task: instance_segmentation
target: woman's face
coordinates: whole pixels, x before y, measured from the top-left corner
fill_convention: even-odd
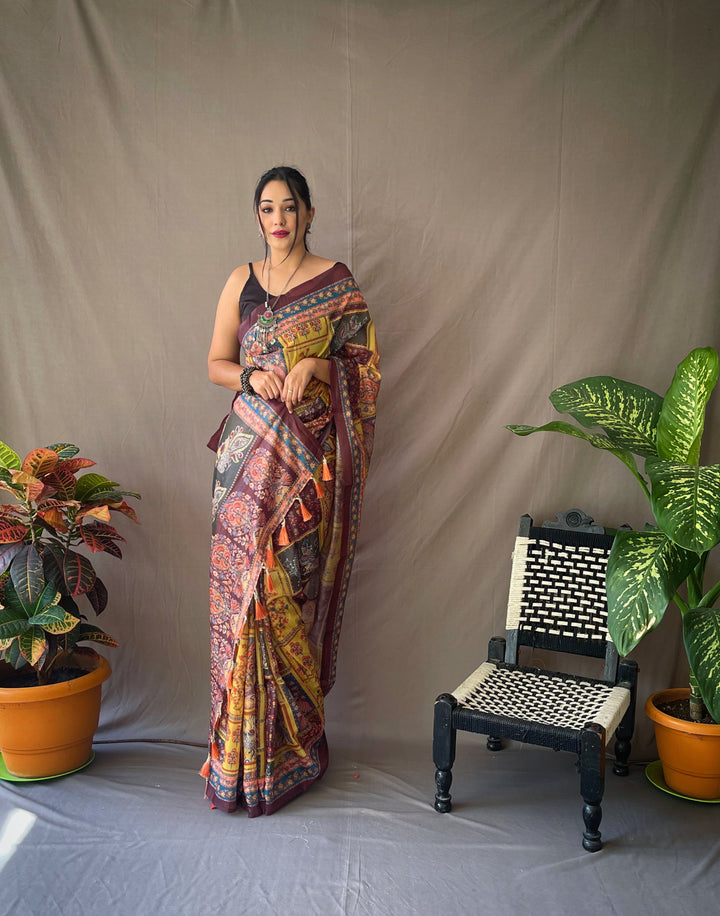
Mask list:
[[[258,218],[263,235],[272,253],[276,253],[282,258],[286,257],[294,247],[304,248],[305,229],[314,216],[314,208],[308,209],[300,198],[296,206],[289,188],[285,181],[273,180],[266,184],[262,191],[258,209]]]

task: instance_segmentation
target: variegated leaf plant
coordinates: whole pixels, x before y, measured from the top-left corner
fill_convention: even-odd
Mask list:
[[[32,450],[23,460],[6,444],[0,441],[0,490],[13,498],[0,504],[0,657],[17,668],[30,664],[36,670],[39,684],[48,683],[53,670],[63,665],[80,641],[91,641],[115,648],[116,640],[86,620],[75,600],[84,595],[98,616],[107,606],[108,594],[90,559],[74,548],[85,548],[91,553],[104,552],[121,559],[121,536],[110,523],[112,511],[124,514],[137,523],[137,516],[124,498],[139,498],[139,494],[118,489],[118,484],[92,471],[77,478],[78,472],[93,466],[96,462],[79,456],[79,448],[66,442]]]
[[[720,595],[720,582],[708,588],[704,581],[708,555],[720,541],[720,465],[699,465],[707,402],[718,380],[718,353],[711,347],[695,349],[679,364],[665,398],[643,387],[608,376],[586,378],[554,390],[549,399],[558,412],[570,414],[584,429],[559,420],[539,427],[513,425],[506,427],[521,437],[540,431],[554,431],[574,436],[615,455],[629,468],[649,499],[656,524],[641,531],[618,531],[608,562],[607,580],[609,632],[620,653],[626,656],[646,634],[658,625],[672,600],[682,613],[684,642],[690,667],[692,717],[702,719],[704,705],[716,722],[720,723],[720,610],[713,606]],[[644,477],[638,467],[637,457],[645,460]],[[601,433],[584,431],[599,427]]]

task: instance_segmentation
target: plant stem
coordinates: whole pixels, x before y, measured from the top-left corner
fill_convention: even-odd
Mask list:
[[[700,557],[698,563],[687,578],[688,598],[688,603],[690,607],[698,607],[702,598],[704,573],[707,560],[708,552],[704,552]]]
[[[675,603],[683,616],[689,610],[689,606],[680,596],[678,592],[676,592],[672,599]]]
[[[694,673],[691,669],[689,679],[690,686],[689,709],[691,719],[696,722],[700,722],[704,717],[707,711]]]
[[[698,606],[701,607],[712,607],[715,601],[720,594],[720,582],[719,582],[709,590],[701,600]]]

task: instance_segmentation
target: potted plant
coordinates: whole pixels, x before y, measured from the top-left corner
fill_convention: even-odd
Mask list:
[[[118,484],[95,472],[77,474],[96,463],[80,456],[77,446],[63,443],[32,450],[22,461],[15,451],[0,441],[0,491],[11,496],[0,505],[0,660],[0,747],[8,774],[23,778],[40,778],[73,770],[87,763],[91,755],[92,736],[98,724],[101,684],[110,674],[109,663],[90,648],[78,648],[78,643],[91,641],[115,648],[117,642],[88,619],[76,603],[83,595],[96,615],[103,613],[109,596],[89,557],[76,548],[121,558],[121,536],[110,522],[113,511],[138,521],[134,511],[124,499],[140,495],[118,489]],[[39,718],[49,703],[49,722]],[[90,706],[85,712],[75,708],[77,704]]]
[[[662,619],[667,607],[673,601],[682,614],[683,636],[690,672],[690,687],[651,696],[645,708],[656,723],[656,737],[666,783],[680,794],[706,798],[720,798],[720,683],[720,610],[713,606],[720,595],[720,582],[709,585],[704,580],[709,554],[720,541],[720,465],[699,464],[707,403],[718,379],[718,355],[712,347],[694,349],[679,365],[664,397],[644,387],[609,376],[585,378],[552,391],[550,399],[557,412],[570,414],[581,426],[558,420],[539,427],[513,425],[506,427],[521,437],[540,431],[560,432],[584,440],[594,447],[612,453],[627,466],[649,500],[655,523],[640,531],[618,531],[607,565],[608,632],[622,655],[627,655]],[[687,762],[667,762],[663,753],[668,740],[664,730],[678,721],[683,732],[702,732],[702,739],[690,737],[693,758],[717,734],[718,748],[712,753],[709,771],[680,783]],[[677,701],[687,696],[689,721],[677,720]],[[656,713],[658,705],[676,702],[674,714]],[[637,457],[644,459],[644,476],[638,468]],[[585,432],[596,427],[600,432]]]

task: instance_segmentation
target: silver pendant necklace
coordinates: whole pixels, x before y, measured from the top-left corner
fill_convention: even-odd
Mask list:
[[[306,248],[302,257],[271,306],[269,302],[270,271],[272,266],[270,257],[268,264],[265,310],[258,318],[256,322],[256,338],[262,348],[262,352],[267,352],[268,347],[276,341],[275,335],[277,324],[277,318],[273,309],[287,288],[302,264],[307,253]]]

